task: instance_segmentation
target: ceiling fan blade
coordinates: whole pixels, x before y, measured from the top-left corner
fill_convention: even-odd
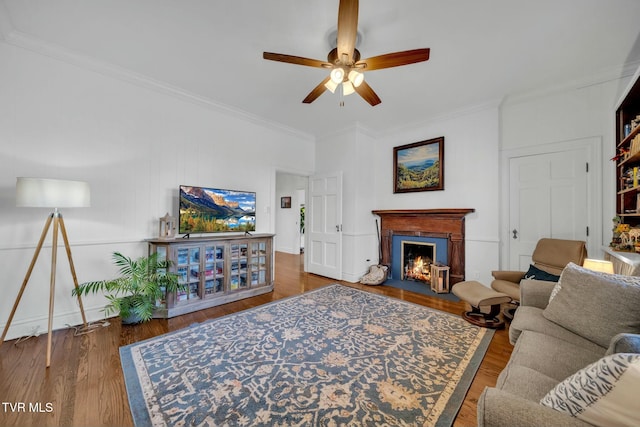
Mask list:
[[[340,0],[338,16],[337,33],[337,42],[338,60],[347,65],[353,61],[353,54],[356,46],[358,17],[358,0]],[[345,55],[347,55],[347,61],[343,61]]]
[[[275,53],[267,52],[263,52],[263,59],[269,60],[288,63],[313,67],[324,68],[332,68],[332,64],[328,63],[329,62],[319,60],[290,55]]]
[[[330,79],[329,75],[317,86],[310,92],[302,102],[308,104],[312,103],[314,101],[328,89],[324,86]]]
[[[423,48],[421,49],[417,49],[386,54],[365,59],[357,62],[354,66],[356,68],[362,68],[363,71],[370,71],[400,66],[429,60],[430,48]]]
[[[364,81],[357,87],[355,87],[355,91],[366,101],[372,106],[380,104],[382,100],[378,96],[368,84]]]

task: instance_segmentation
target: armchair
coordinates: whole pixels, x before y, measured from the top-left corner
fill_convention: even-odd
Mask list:
[[[582,265],[587,254],[585,241],[556,239],[550,238],[542,238],[538,242],[532,256],[533,266],[547,273],[558,276],[570,261],[578,265]],[[492,271],[492,275],[495,279],[491,284],[491,288],[498,292],[506,294],[517,304],[520,300],[520,281],[525,278],[526,272],[518,271]]]

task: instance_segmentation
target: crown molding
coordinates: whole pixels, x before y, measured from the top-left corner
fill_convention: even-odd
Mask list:
[[[316,138],[318,142],[331,139],[342,135],[350,133],[359,134],[363,134],[372,138],[376,139],[379,133],[364,125],[360,122],[354,122],[340,128],[332,128],[328,131],[323,133]]]
[[[251,122],[257,125],[279,131],[310,142],[315,142],[316,138],[310,134],[274,121],[270,121],[251,113],[215,101],[209,98],[194,94],[183,89],[127,69],[63,47],[12,29],[8,35],[4,35],[5,42],[20,48],[31,51],[80,68],[145,88],[195,104],[199,106]],[[0,2],[0,18],[3,14],[4,2]],[[3,30],[6,23],[0,20],[0,30]]]
[[[592,75],[581,77],[558,84],[540,89],[516,93],[506,96],[501,105],[502,106],[513,105],[530,101],[539,98],[570,91],[583,89],[592,86],[633,76],[640,65],[640,61],[634,61],[621,66],[610,67]]]
[[[485,102],[478,104],[436,115],[428,116],[417,121],[409,122],[405,124],[379,132],[379,138],[396,135],[401,132],[405,132],[408,130],[418,130],[423,127],[437,123],[459,118],[482,111],[492,110],[496,110],[500,107],[501,100],[496,99],[492,99]]]

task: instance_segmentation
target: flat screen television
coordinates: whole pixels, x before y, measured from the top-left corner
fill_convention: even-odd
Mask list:
[[[179,192],[179,234],[204,233],[231,232],[242,232],[255,231],[256,215],[256,192],[239,191],[195,186],[180,185]]]

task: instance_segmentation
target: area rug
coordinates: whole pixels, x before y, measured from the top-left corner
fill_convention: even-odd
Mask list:
[[[495,331],[474,326],[457,316],[400,300],[336,284],[240,312],[120,348],[120,353],[131,411],[136,426],[336,426],[340,425],[449,426],[453,421]]]

